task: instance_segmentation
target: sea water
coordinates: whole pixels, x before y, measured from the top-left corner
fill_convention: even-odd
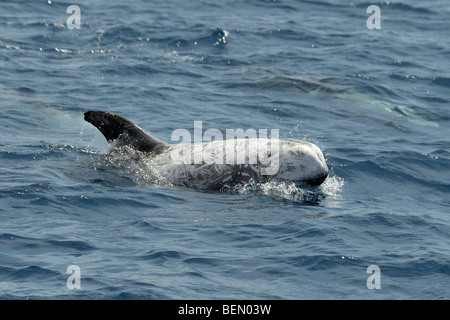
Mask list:
[[[136,1],[122,2],[77,0],[73,2],[23,0],[0,3],[0,299],[448,299],[450,294],[450,108],[450,7],[447,0],[378,2],[325,0],[321,1]],[[318,145],[323,151],[331,174],[317,189],[288,183],[247,184],[231,190],[213,191],[174,186],[136,162],[109,154],[107,143],[99,131],[82,119],[86,110],[104,110],[120,114],[167,143],[175,129],[194,131],[194,121],[202,121],[203,131],[213,127],[225,135],[226,129],[277,129],[281,139],[303,139]],[[368,10],[370,5],[377,5],[379,12]]]

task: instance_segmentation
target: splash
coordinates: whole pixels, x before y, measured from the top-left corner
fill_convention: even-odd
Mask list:
[[[144,187],[167,186],[180,186],[200,190],[207,190],[211,182],[208,174],[208,170],[200,167],[193,173],[183,166],[168,163],[166,159],[162,159],[159,157],[150,157],[146,154],[136,150],[128,146],[117,147],[113,144],[108,147],[107,154],[102,154],[95,162],[95,169],[100,171],[109,172],[125,179],[127,187],[131,179],[133,186]],[[331,172],[329,176],[321,186],[317,187],[285,181],[274,181],[256,182],[252,179],[246,182],[232,185],[227,185],[214,191],[216,192],[234,194],[260,194],[271,197],[278,198],[290,201],[313,205],[319,205],[324,200],[339,200],[344,183],[343,179],[336,176]],[[194,177],[190,176],[196,172],[202,175]]]
[[[330,175],[321,186],[317,187],[308,186],[308,185],[297,184],[293,182],[285,182],[271,181],[263,183],[248,183],[238,187],[237,192],[241,194],[250,193],[257,193],[294,202],[299,202],[314,205],[319,205],[324,200],[336,200],[340,199],[342,190],[344,183],[344,179],[331,175]]]

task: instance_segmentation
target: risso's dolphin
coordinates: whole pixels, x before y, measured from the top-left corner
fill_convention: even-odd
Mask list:
[[[158,175],[165,176],[167,181],[175,185],[183,185],[194,188],[221,189],[225,187],[231,187],[251,181],[255,183],[274,181],[288,181],[315,186],[322,184],[328,175],[328,168],[322,152],[318,146],[302,140],[278,140],[278,131],[269,138],[261,138],[261,129],[259,137],[247,135],[223,140],[218,129],[208,130],[204,133],[211,141],[196,143],[187,143],[169,144],[154,137],[145,132],[134,123],[119,115],[103,111],[89,111],[84,114],[84,119],[96,127],[114,148],[130,148],[139,154],[138,161],[146,161],[153,171],[157,171]],[[172,141],[178,140],[183,134],[172,135]],[[188,130],[177,129],[180,134]]]

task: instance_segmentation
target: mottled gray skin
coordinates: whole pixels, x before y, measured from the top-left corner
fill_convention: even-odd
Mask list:
[[[226,186],[231,186],[252,181],[256,182],[279,181],[292,181],[296,183],[304,183],[314,186],[322,184],[328,176],[328,168],[321,151],[316,145],[300,140],[279,140],[279,171],[272,175],[262,175],[260,162],[255,166],[244,164],[200,164],[184,163],[177,166],[172,163],[171,153],[181,145],[168,144],[146,133],[132,122],[118,115],[103,111],[87,111],[84,119],[99,129],[108,142],[114,142],[115,147],[127,146],[147,154],[147,158],[155,159],[161,171],[170,175],[176,173],[171,179],[174,184],[179,184],[191,187],[205,187],[211,189],[220,189]],[[206,148],[215,142],[206,142],[202,145]]]

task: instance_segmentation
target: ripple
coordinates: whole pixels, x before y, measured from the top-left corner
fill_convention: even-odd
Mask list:
[[[60,252],[73,253],[84,252],[88,252],[96,249],[97,248],[90,243],[78,240],[58,240],[26,237],[17,235],[16,234],[2,233],[0,236],[0,242],[7,246],[16,250],[20,250],[24,249],[29,250],[57,250],[64,249]]]
[[[145,253],[138,256],[137,258],[141,260],[149,260],[157,264],[162,264],[169,260],[180,260],[185,255],[177,251],[172,250],[162,251],[156,250],[152,250],[150,251]]]
[[[37,266],[31,266],[22,268],[15,271],[6,276],[6,279],[11,280],[16,280],[23,281],[28,279],[37,280],[48,280],[53,279],[60,276],[60,273],[44,268]]]
[[[431,83],[435,85],[442,86],[440,87],[450,88],[450,78],[448,77],[435,77],[437,78],[433,79]]]

